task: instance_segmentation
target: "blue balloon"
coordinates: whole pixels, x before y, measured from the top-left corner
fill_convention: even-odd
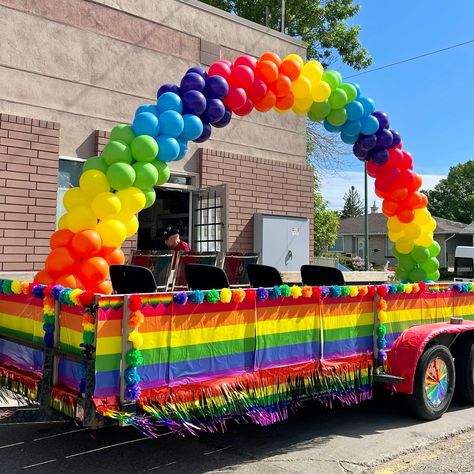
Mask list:
[[[181,114],[183,111],[183,104],[180,96],[175,93],[171,92],[166,92],[159,97],[157,103],[157,110],[161,113],[167,110],[173,110]]]
[[[356,93],[356,98],[357,100],[360,96],[361,91],[360,88],[359,84],[355,83],[350,83],[356,88],[357,94]]]
[[[359,97],[358,100],[362,105],[364,109],[364,116],[366,117],[372,114],[375,110],[375,105],[374,101],[370,98],[366,97]]]
[[[205,70],[198,66],[195,66],[188,69],[187,73],[196,73],[205,78],[207,75],[207,73],[205,71]]]
[[[221,120],[220,120],[216,122],[212,122],[211,125],[216,128],[222,128],[229,124],[232,118],[232,111],[226,107],[225,108],[225,113]]]
[[[136,115],[134,119],[132,124],[132,128],[136,136],[143,135],[148,135],[153,137],[157,136],[160,130],[160,126],[158,118],[153,114],[149,112],[143,112]]]
[[[178,141],[173,137],[164,135],[160,135],[157,139],[159,150],[157,158],[159,161],[168,162],[176,160],[178,156],[180,151],[180,147]]]
[[[351,121],[359,120],[363,117],[364,113],[364,109],[362,105],[359,101],[355,100],[354,101],[350,103],[345,106],[346,111],[348,120],[353,120]]]
[[[211,134],[211,126],[208,124],[210,123],[203,122],[203,130],[200,136],[196,139],[194,141],[198,143],[201,143],[205,141],[210,138]]]
[[[181,81],[180,88],[180,92],[181,96],[188,91],[195,90],[203,93],[206,83],[204,77],[194,72],[192,72],[184,75]]]
[[[204,92],[207,98],[215,98],[222,99],[228,94],[229,88],[228,82],[224,78],[220,76],[216,75],[217,76],[212,76],[207,79],[206,83],[206,87]]]
[[[184,157],[188,151],[188,148],[187,141],[179,139],[177,141],[179,145],[179,149],[180,149],[178,156],[176,160],[178,160]]]
[[[194,140],[200,137],[203,131],[203,124],[200,118],[195,115],[188,114],[183,115],[184,128],[180,136],[181,140]]]
[[[348,135],[343,131],[341,131],[341,139],[344,143],[349,144],[355,144],[358,138],[358,135],[353,136],[349,135]]]
[[[361,122],[362,124],[361,132],[366,135],[371,135],[377,132],[377,131],[379,127],[379,123],[377,119],[373,115],[369,115],[369,116],[364,117]]]
[[[139,106],[135,112],[135,115],[139,115],[137,114],[144,112],[148,112],[158,116],[159,113],[157,108],[155,105],[149,104],[144,104],[140,106]]]
[[[335,132],[339,132],[342,130],[342,126],[335,126],[328,122],[328,121],[325,117],[323,124],[325,129],[330,132],[335,133]]]
[[[202,115],[206,108],[207,102],[205,96],[201,92],[194,90],[187,91],[182,97],[183,107],[183,112],[187,114]]]
[[[207,104],[206,109],[203,115],[204,119],[209,122],[217,122],[223,118],[225,114],[225,107],[223,103],[220,99],[215,98],[207,99]]]
[[[170,83],[166,83],[159,88],[157,92],[157,99],[162,95],[168,92],[179,94],[179,87],[174,84]]]
[[[168,135],[174,137],[178,137],[182,133],[184,128],[184,124],[183,117],[177,112],[173,110],[167,110],[160,114],[159,118],[160,128],[160,133],[163,135]]]
[[[356,140],[353,143],[358,140],[357,139],[361,131],[362,125],[361,121],[359,120],[351,121],[353,120],[348,120],[342,127],[342,132],[345,134],[349,136],[356,136]]]

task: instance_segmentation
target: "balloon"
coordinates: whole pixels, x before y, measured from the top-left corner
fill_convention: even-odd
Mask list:
[[[321,79],[324,70],[323,66],[319,62],[314,60],[310,60],[303,65],[302,74],[309,78],[313,86],[322,80]]]
[[[155,160],[150,163],[158,170],[159,176],[157,183],[156,181],[156,185],[161,185],[165,183],[169,180],[170,175],[170,171],[168,165],[164,162],[157,160]]]
[[[92,197],[102,192],[110,191],[109,183],[105,174],[98,170],[88,170],[81,175],[79,182],[81,191],[88,196]]]
[[[428,248],[432,245],[434,241],[433,238],[433,233],[431,232],[426,233],[426,229],[424,229],[425,234],[424,232],[418,239],[416,239],[415,243],[420,246]]]
[[[361,149],[366,151],[370,151],[372,149],[376,146],[377,139],[375,135],[361,135],[358,140],[358,143]]]
[[[349,135],[344,132],[344,130],[342,130],[341,133],[341,139],[344,143],[349,144],[355,144],[357,140],[358,136],[356,135]]]
[[[344,125],[342,129],[342,130],[346,135],[351,136],[356,136],[356,142],[358,138],[361,131],[361,122],[360,120],[352,121],[348,120]]]
[[[269,110],[276,105],[276,97],[274,92],[270,89],[268,89],[265,95],[260,101],[256,102],[254,102],[254,108],[261,112],[265,112]]]
[[[408,196],[408,189],[406,188],[396,188],[391,190],[391,196],[390,196],[393,201],[401,202],[402,201]],[[400,203],[401,207],[405,207],[407,206],[402,206],[404,205]],[[407,207],[411,207],[413,206],[409,206]]]
[[[109,247],[120,247],[125,239],[126,237],[126,229],[123,223],[116,219],[111,219],[99,222],[94,229],[99,233],[103,245]]]
[[[303,66],[298,60],[291,58],[285,58],[281,64],[279,69],[280,73],[288,77],[292,82],[297,80],[301,73]]]
[[[148,112],[153,114],[157,116],[159,113],[159,112],[156,106],[151,104],[143,104],[137,108],[135,112],[135,116],[143,112]],[[120,138],[116,138],[119,139],[120,141]],[[125,141],[126,143],[126,140],[122,140]],[[111,139],[113,138],[111,137],[110,137]]]
[[[362,105],[359,101],[355,100],[352,102],[347,104],[345,107],[347,114],[349,120],[357,120],[361,119],[364,115],[364,109]]]
[[[239,116],[245,116],[251,113],[252,112],[254,107],[251,99],[247,98],[247,100],[245,104],[240,108],[235,110],[234,113]]]
[[[206,109],[203,116],[206,121],[211,122],[217,122],[223,118],[225,114],[225,107],[223,103],[220,99],[212,98],[207,100],[207,104]],[[198,137],[194,137],[190,140],[192,140]],[[201,132],[202,134],[202,129]],[[201,134],[197,135],[198,136]]]
[[[432,257],[426,260],[421,263],[420,264],[420,268],[428,274],[431,274],[437,271],[439,267],[439,263],[437,259],[434,257]]]
[[[427,279],[427,276],[425,272],[420,268],[414,268],[409,274],[410,281],[417,282],[423,281]]]
[[[146,203],[145,204],[144,209],[147,209],[151,207],[154,203],[156,199],[156,193],[154,189],[152,187],[151,189],[145,190],[143,191],[146,199]]]
[[[382,165],[388,162],[389,156],[387,149],[383,148],[375,148],[369,151],[369,158],[379,165]]]
[[[159,117],[160,129],[160,135],[166,135],[171,136],[176,138],[182,133],[184,128],[184,124],[183,117],[178,112],[171,110],[162,112]]]
[[[71,210],[68,214],[68,226],[71,231],[76,233],[83,230],[88,229],[94,228],[97,223],[97,218],[90,207],[81,205],[73,208]]]
[[[158,156],[158,160],[164,162],[168,162],[176,160],[178,156],[180,151],[178,141],[174,138],[169,136],[161,135],[157,139],[159,149]]]
[[[343,107],[347,104],[348,100],[347,94],[346,93],[343,89],[339,88],[336,88],[331,94],[329,98],[329,102],[331,106],[332,109],[339,109]]]
[[[101,237],[95,230],[89,229],[76,233],[71,242],[71,247],[75,254],[81,257],[90,257],[96,255],[100,252],[102,244]]]
[[[47,257],[45,263],[45,268],[47,272],[52,278],[56,278],[64,274],[68,273],[72,273],[76,264],[75,260],[69,249],[65,247],[60,247],[51,251]]]
[[[107,170],[108,166],[104,159],[101,157],[97,156],[93,156],[86,160],[86,161],[83,166],[83,172],[95,169],[100,171],[104,173],[105,174]]]
[[[361,160],[364,160],[368,158],[368,152],[360,147],[359,143],[355,143],[353,147],[353,152],[356,157]]]
[[[139,224],[138,220],[136,216],[132,216],[129,220],[122,222],[125,226],[126,230],[126,238],[132,237],[138,230]]]
[[[259,60],[257,64],[256,75],[260,78],[265,81],[265,83],[269,84],[277,80],[279,71],[278,72],[278,67],[274,62],[266,60]]]
[[[231,75],[231,68],[226,64],[223,62],[219,61],[214,63],[213,63],[208,70],[208,75],[209,77],[216,76],[220,76],[226,80],[227,82]]]
[[[385,112],[379,111],[375,111],[374,113],[373,111],[373,116],[378,119],[380,130],[389,128],[389,121],[388,116]]]
[[[400,134],[396,131],[392,129],[389,131],[391,131],[393,138],[393,139],[391,147],[395,147],[401,144],[401,138]]]
[[[253,83],[254,79],[254,71],[249,67],[245,65],[234,65],[231,75],[230,80],[230,84],[233,86],[242,88],[245,90],[251,87]]]
[[[66,210],[70,211],[74,207],[80,205],[89,205],[91,201],[91,197],[87,195],[78,187],[74,187],[67,190],[63,197],[63,203]]]
[[[67,213],[60,217],[60,218],[58,222],[57,227],[60,231],[62,229],[66,229],[69,227],[68,222],[68,217]]]
[[[348,83],[343,83],[340,85],[340,89],[341,89],[346,93],[347,97],[347,103],[350,103],[356,99],[357,95],[357,91],[356,87],[352,84]]]
[[[292,85],[291,81],[289,77],[285,75],[280,73],[278,76],[277,80],[271,85],[272,89],[277,97],[284,97],[288,95],[291,90]]]
[[[410,238],[408,239],[414,240],[418,238],[421,234],[421,228],[416,222],[412,222],[404,226],[404,233],[405,237]]]
[[[148,162],[153,160],[157,156],[158,152],[158,145],[155,138],[147,135],[140,135],[135,138],[132,142],[131,147],[131,151],[134,158],[138,161]],[[173,111],[168,111],[161,115],[168,113]]]
[[[210,138],[212,132],[211,127],[208,122],[203,122],[203,130],[201,134],[198,138],[194,140],[194,142],[201,143],[205,141]]]
[[[67,247],[71,241],[75,234],[68,229],[61,229],[56,231],[51,235],[50,240],[50,248],[53,250],[60,247]]]
[[[282,62],[281,58],[275,53],[273,52],[265,52],[260,56],[259,61],[268,61],[273,62],[279,68]],[[258,68],[258,63],[257,66]]]
[[[292,109],[296,114],[305,115],[309,110],[313,102],[311,95],[306,97],[298,99],[295,98]]]
[[[56,279],[54,282],[55,285],[60,285],[66,288],[74,289],[78,288],[78,281],[74,275],[70,274],[68,275],[63,275]]]
[[[107,262],[104,258],[96,256],[97,257],[92,257],[85,260],[79,264],[77,270],[77,274],[82,281],[89,286],[94,286],[98,284],[107,278],[109,271],[109,266]]]
[[[365,117],[370,116],[374,111],[375,113],[375,105],[374,101],[370,98],[364,97],[359,97],[357,100],[362,104],[364,111],[364,115]]]
[[[397,216],[400,221],[404,223],[409,223],[413,221],[414,217],[414,211],[410,209],[404,209],[397,213]]]
[[[312,98],[311,93],[311,83],[309,79],[304,76],[300,76],[292,83],[291,90],[296,100],[297,99],[304,99],[308,97]]]
[[[186,73],[195,73],[205,78],[206,78],[207,74],[204,69],[198,66],[194,66],[190,68],[189,68]]]
[[[234,62],[234,66],[238,66],[242,65],[247,66],[253,71],[257,70],[256,69],[257,64],[257,60],[254,58],[248,55],[239,55]]]
[[[144,207],[146,202],[146,198],[144,192],[140,189],[136,187],[131,187],[117,192],[115,195],[120,201],[121,207],[120,211],[131,214],[135,214],[141,211]]]
[[[103,220],[109,218],[113,215],[118,213],[121,209],[121,201],[117,195],[113,193],[109,192],[104,192],[96,195],[92,201],[91,208],[97,218]]]
[[[121,162],[131,164],[132,160],[132,157],[129,145],[123,142],[119,141],[109,141],[105,146],[101,154],[104,160],[107,165],[111,165],[114,163]]]
[[[427,280],[438,281],[440,278],[440,273],[441,272],[437,271],[436,272],[428,274],[426,277]]]
[[[212,98],[223,99],[227,95],[229,88],[227,81],[222,77],[218,75],[208,77],[206,83],[206,87],[204,93],[207,98]]]
[[[429,250],[430,257],[436,257],[440,252],[441,248],[438,242],[437,241],[433,241],[433,242],[428,248],[428,252]]]
[[[323,101],[325,102],[313,102],[313,103],[308,113],[309,118],[313,121],[321,121],[325,118],[327,117],[331,110],[331,107],[328,101]]]
[[[155,137],[160,133],[160,126],[159,121],[157,116],[149,112],[143,112],[136,115],[133,121],[132,128],[133,131],[136,136],[143,135],[147,135]]]
[[[245,90],[237,87],[231,86],[228,94],[225,98],[223,102],[229,109],[233,111],[242,107],[246,104],[247,96]]]
[[[109,265],[120,264],[125,264],[125,257],[122,250],[120,248],[108,247],[102,247],[99,255],[106,260]]]
[[[324,128],[328,131],[333,133],[340,132],[342,128],[342,126],[335,126],[330,123],[326,117],[323,122]]]
[[[34,277],[33,281],[37,283],[45,285],[49,285],[54,283],[54,280],[44,268],[43,270],[39,271]]]
[[[391,231],[398,233],[401,233],[403,229],[402,223],[399,221],[397,217],[392,217],[387,220],[387,228]]]
[[[341,126],[346,122],[347,118],[347,114],[345,109],[341,107],[341,109],[332,110],[328,115],[326,120],[334,126]]]
[[[186,92],[191,90],[195,90],[201,92],[203,92],[206,84],[205,80],[202,75],[195,72],[187,72],[183,77],[180,84],[180,94],[182,95]]]
[[[428,248],[427,248],[420,246],[415,246],[410,255],[413,260],[418,263],[424,262],[430,258],[430,254]]]
[[[293,107],[294,103],[295,100],[293,95],[290,90],[288,95],[283,97],[277,98],[275,105],[276,109],[281,112],[285,112]]]
[[[261,79],[257,77],[256,76],[254,82],[252,85],[247,91],[247,96],[251,99],[252,99],[254,103],[260,100],[264,97],[267,92],[268,88],[266,83]]]
[[[168,93],[173,93],[177,95],[179,94],[179,90],[178,86],[175,85],[170,83],[166,83],[160,87],[157,93],[157,99],[161,97],[164,94],[170,92]]]
[[[228,125],[230,122],[232,118],[232,111],[226,107],[225,109],[225,113],[222,119],[217,122],[213,122],[210,124],[214,127],[218,128],[222,128]]]
[[[312,97],[315,102],[323,102],[327,100],[331,94],[331,87],[327,83],[323,81],[320,81],[312,85],[311,91]]]
[[[136,177],[135,171],[131,165],[124,163],[115,163],[110,166],[107,172],[107,178],[110,185],[113,189],[118,190],[126,189],[132,185]]]
[[[398,259],[399,266],[408,271],[408,272],[416,268],[417,262],[416,262],[412,259],[410,255],[406,255],[402,254]]]
[[[179,113],[183,113],[183,104],[180,96],[176,93],[171,92],[167,92],[161,95],[160,95],[157,101],[157,110],[161,113],[167,110],[173,110]]]
[[[395,273],[395,277],[400,281],[407,280],[409,277],[409,272],[399,266],[399,267],[396,268]]]
[[[322,76],[321,81],[326,82],[330,87],[332,92],[333,91],[340,85],[339,78],[335,73],[335,71],[330,70],[326,71],[322,74]]]
[[[370,115],[362,118],[362,133],[366,135],[371,135],[375,133],[378,130],[379,124],[377,120],[374,116]]]
[[[431,219],[431,213],[425,208],[419,208],[421,209],[417,209],[414,211],[415,217],[415,221],[421,226],[423,226],[429,224]]]
[[[108,280],[105,280],[100,283],[96,285],[92,288],[92,291],[96,294],[100,294],[109,295],[113,293],[112,283]]]
[[[135,170],[136,176],[133,186],[142,189],[147,189],[153,187],[156,183],[158,179],[159,175],[157,169],[150,163],[138,162],[133,165],[133,169]]]
[[[395,247],[400,254],[409,254],[413,249],[415,245],[413,241],[405,237],[401,237],[395,244]]]
[[[184,125],[183,130],[180,136],[183,140],[193,140],[197,138],[201,135],[203,128],[203,124],[200,118],[195,115],[189,114],[185,114],[183,117],[183,123]],[[211,99],[207,102],[212,104],[212,101],[219,99]]]
[[[377,137],[377,146],[379,147],[383,147],[387,148],[391,146],[393,139],[393,137],[390,131],[386,129],[383,129],[378,131],[376,135]]]
[[[399,166],[406,169],[413,169],[413,159],[411,154],[410,153],[403,150],[402,153]]]

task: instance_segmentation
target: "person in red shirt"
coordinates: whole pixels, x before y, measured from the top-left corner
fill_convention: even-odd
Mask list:
[[[163,236],[165,244],[172,250],[175,252],[172,268],[174,269],[176,262],[176,256],[178,251],[190,252],[191,249],[187,242],[181,240],[180,236],[179,229],[174,227],[170,227],[165,230]]]

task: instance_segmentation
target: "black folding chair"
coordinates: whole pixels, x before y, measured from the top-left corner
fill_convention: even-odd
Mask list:
[[[277,285],[282,285],[283,283],[280,272],[274,267],[260,264],[247,264],[247,271],[251,287],[256,288],[260,287],[264,287],[268,288]]]
[[[187,264],[184,269],[186,279],[189,289],[194,290],[192,289],[209,290],[214,289],[218,290],[224,288],[229,288],[229,283],[225,272],[220,268],[215,266],[203,264]]]
[[[315,286],[328,285],[344,285],[345,283],[343,273],[338,269],[333,267],[329,267],[316,265],[304,265],[300,268],[302,280],[303,285]]]
[[[258,253],[251,253],[243,254],[234,252],[224,253],[222,267],[226,274],[229,281],[230,287],[249,287],[250,285],[247,269],[248,264],[258,263],[259,255]]]
[[[152,293],[156,291],[156,283],[152,272],[148,268],[132,265],[110,265],[110,274],[113,290],[119,294],[144,293]]]

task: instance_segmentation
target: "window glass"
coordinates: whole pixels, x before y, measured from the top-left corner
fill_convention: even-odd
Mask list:
[[[338,237],[335,242],[334,245],[330,246],[328,246],[328,252],[344,252],[343,237]]]
[[[57,198],[56,225],[61,216],[65,214],[66,210],[63,205],[63,197],[66,191],[71,188],[79,185],[79,179],[82,172],[83,162],[64,159],[60,159],[59,162],[58,187]]]

